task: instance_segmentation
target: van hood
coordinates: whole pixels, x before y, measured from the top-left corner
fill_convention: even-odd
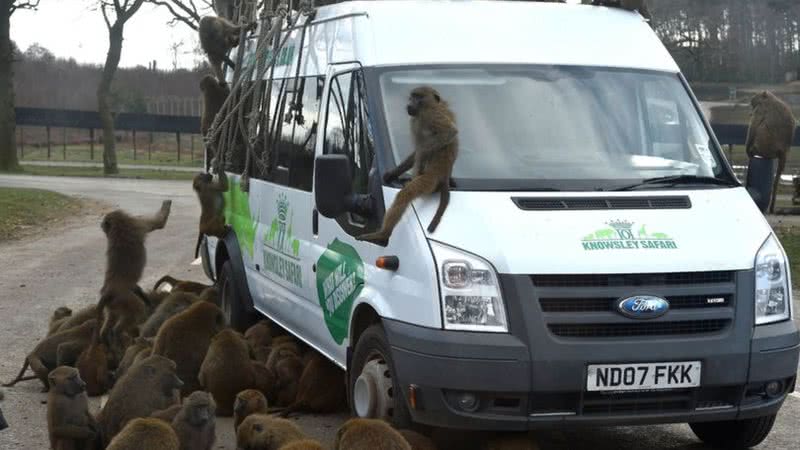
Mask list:
[[[428,238],[478,255],[490,261],[499,273],[517,274],[657,273],[753,269],[756,253],[772,230],[743,187],[723,189],[612,193],[566,193],[452,192],[450,203],[437,230],[426,234]],[[524,210],[515,203],[514,198],[545,200],[578,198],[656,198],[666,196],[689,197],[690,208],[662,209]],[[434,214],[439,201],[437,194],[413,203],[424,231]]]

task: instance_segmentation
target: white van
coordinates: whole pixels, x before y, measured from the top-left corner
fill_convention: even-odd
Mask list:
[[[349,400],[354,414],[451,428],[518,431],[561,424],[638,424],[688,422],[702,440],[728,448],[755,445],[766,436],[786,395],[794,389],[800,340],[792,318],[790,273],[784,251],[745,187],[737,181],[676,63],[640,14],[615,8],[530,2],[447,2],[384,1],[343,3],[319,8],[314,18],[292,31],[264,85],[272,88],[264,103],[272,119],[263,128],[268,153],[259,157],[246,193],[240,187],[241,168],[231,168],[226,210],[230,232],[223,240],[208,238],[202,254],[207,273],[222,286],[226,313],[234,326],[244,327],[261,314],[272,319],[347,371]],[[440,201],[438,194],[418,200],[405,213],[386,247],[355,239],[377,228],[402,183],[383,185],[381,176],[412,151],[405,106],[409,92],[420,84],[434,86],[455,111],[460,145],[450,203],[436,232],[425,231]],[[257,56],[248,42],[250,65]]]

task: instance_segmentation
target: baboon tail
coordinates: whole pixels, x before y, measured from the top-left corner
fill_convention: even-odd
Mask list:
[[[29,362],[26,356],[22,368],[16,378],[12,381],[8,383],[1,385],[4,387],[10,387],[14,386],[17,382],[27,379],[23,376],[29,366]]]
[[[449,180],[445,180],[441,183],[440,192],[440,201],[436,212],[434,216],[427,229],[428,233],[433,233],[437,228],[444,213],[449,203],[450,195]]]
[[[157,291],[162,284],[167,283],[174,286],[174,285],[178,283],[178,280],[173,277],[169,275],[164,275],[155,283],[152,289],[153,291]]]

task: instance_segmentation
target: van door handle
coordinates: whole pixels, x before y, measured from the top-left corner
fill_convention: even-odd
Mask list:
[[[312,232],[314,236],[318,236],[319,224],[319,214],[318,210],[314,207],[312,214]]]

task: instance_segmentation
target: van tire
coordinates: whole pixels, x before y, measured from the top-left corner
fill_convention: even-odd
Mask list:
[[[249,312],[243,302],[242,296],[239,294],[230,261],[225,261],[221,268],[217,283],[220,294],[220,307],[223,311],[229,325],[236,330],[243,332],[257,321],[257,315]]]
[[[387,365],[391,376],[392,405],[388,420],[397,428],[409,428],[412,424],[411,418],[402,389],[398,383],[394,364],[391,358],[390,347],[381,324],[373,324],[362,333],[355,346],[348,375],[348,402],[353,416],[358,417],[355,404],[355,390],[356,382],[369,361],[380,360]]]
[[[742,420],[691,423],[690,426],[695,435],[703,442],[716,448],[733,449],[746,449],[757,446],[768,436],[775,422],[776,414],[767,416]]]

